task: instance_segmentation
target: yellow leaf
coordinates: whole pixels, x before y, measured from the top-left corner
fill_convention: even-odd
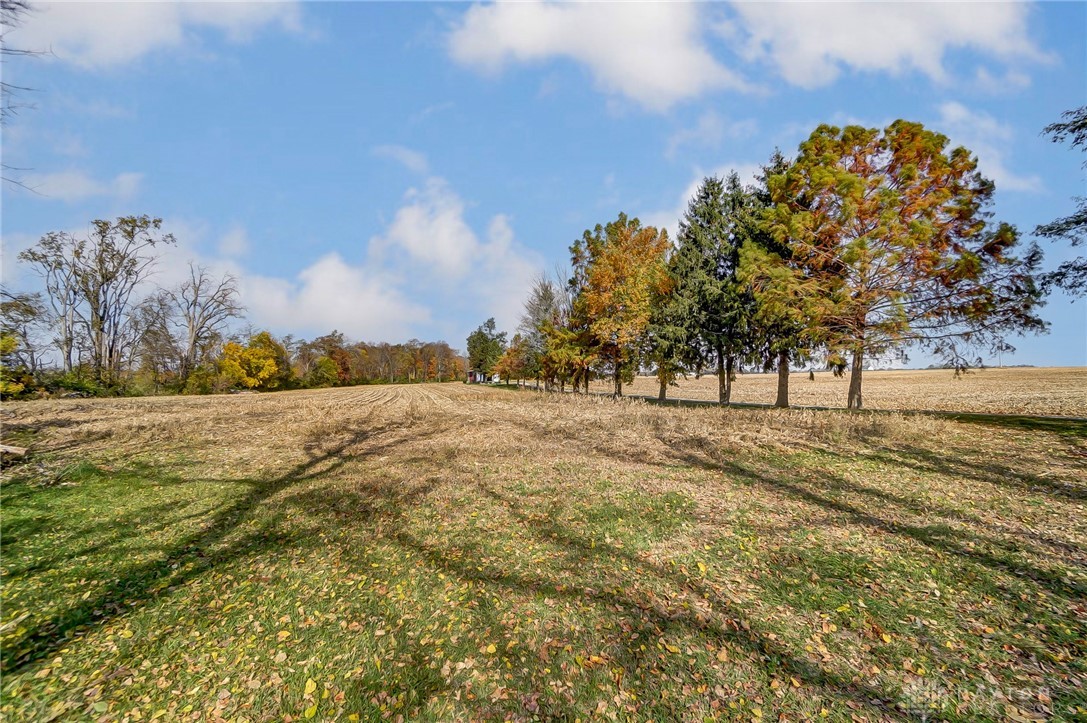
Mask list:
[[[790,681],[794,688],[795,687],[800,687],[801,683],[800,682],[797,678],[791,676]]]
[[[317,710],[317,706],[316,704],[304,710],[304,717],[308,719],[313,718],[316,714]]]
[[[679,648],[676,647],[672,645],[666,643],[665,648],[670,652],[674,653],[678,653],[680,652]]]
[[[698,562],[697,565],[699,570],[703,573],[707,572],[707,568],[705,564],[701,562]]]
[[[881,637],[884,642],[888,643],[892,642],[892,639],[890,635],[886,633],[882,633]]]
[[[486,648],[486,652],[489,654],[494,654],[496,651],[496,646],[493,644],[488,644]]]
[[[726,662],[728,659],[728,652],[724,649],[720,649],[717,654],[716,657],[719,662]]]
[[[120,633],[120,637],[123,638],[128,639],[133,637],[133,633],[130,629],[125,629]]]
[[[315,681],[312,679],[307,679],[305,686],[305,694],[307,695],[311,694],[315,691],[317,686]]]
[[[290,631],[282,630],[277,633],[277,640],[281,642],[289,638],[291,635]]]

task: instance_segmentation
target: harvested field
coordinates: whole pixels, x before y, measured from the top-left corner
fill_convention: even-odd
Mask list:
[[[979,413],[1069,416],[1087,418],[1087,367],[1060,368],[990,368],[975,370],[957,376],[950,370],[903,370],[865,371],[863,379],[864,406],[868,408],[890,410],[932,410]],[[814,382],[806,371],[790,374],[790,403],[795,406],[845,407],[849,377],[835,378],[830,371],[816,372]],[[740,403],[772,404],[776,396],[777,373],[765,374],[739,374],[733,386],[733,400]],[[718,382],[715,374],[697,379],[691,376],[668,389],[668,398],[716,401],[718,397]],[[624,394],[657,397],[658,383],[654,377],[638,377],[633,384],[624,386]],[[596,382],[590,389],[601,392],[610,392],[612,388],[608,382]]]
[[[636,401],[446,384],[372,387],[223,397],[39,401],[4,405],[4,441],[32,448],[29,460],[4,470],[0,714],[6,720],[805,720],[1071,720],[1087,713],[1087,424],[963,423],[924,416],[709,407],[672,408]]]

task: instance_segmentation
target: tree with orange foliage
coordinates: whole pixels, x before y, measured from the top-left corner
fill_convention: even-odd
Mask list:
[[[622,381],[632,379],[641,360],[655,299],[665,292],[671,282],[666,263],[666,254],[670,245],[666,231],[650,227],[642,227],[639,220],[620,213],[617,220],[604,226],[597,225],[592,232],[588,231],[571,248],[574,265],[574,277],[580,283],[580,292],[575,300],[574,316],[582,321],[591,332],[598,358],[604,362],[614,381],[614,396],[622,396]]]
[[[995,351],[1009,350],[1006,334],[1046,328],[1034,311],[1044,302],[1034,279],[1041,253],[1033,244],[1021,258],[1013,254],[1019,235],[1009,224],[990,225],[988,211],[995,185],[978,172],[976,158],[962,146],[946,151],[949,139],[916,123],[898,120],[884,130],[822,125],[800,147],[799,156],[786,172],[769,178],[772,206],[766,216],[767,229],[788,249],[789,260],[767,254],[763,285],[779,285],[783,298],[805,307],[805,316],[815,321],[807,331],[813,341],[852,358],[847,407],[862,407],[862,373],[866,354],[881,353],[909,344],[919,345],[963,367],[968,363],[964,347],[986,345]]]
[[[526,340],[519,334],[515,334],[510,344],[505,350],[493,368],[492,372],[498,375],[508,383],[512,379],[520,381],[524,378],[528,359],[528,346]]]

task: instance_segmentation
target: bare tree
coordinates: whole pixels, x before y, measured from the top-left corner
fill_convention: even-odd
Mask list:
[[[240,317],[244,309],[238,301],[237,280],[228,273],[217,279],[212,277],[206,268],[189,263],[189,278],[176,288],[166,292],[178,314],[180,359],[179,368],[180,383],[184,383],[203,357],[220,338],[222,333],[230,319]]]
[[[9,57],[40,55],[40,51],[10,47],[7,36],[9,32],[20,25],[24,16],[32,10],[28,0],[0,0],[0,62],[6,63]],[[18,94],[31,89],[12,84],[7,80],[0,77],[0,124],[6,124],[19,110],[28,105],[16,101]],[[0,161],[3,182],[25,188],[27,187],[16,176],[17,172],[24,169],[18,169]]]
[[[139,334],[132,328],[138,316],[131,314],[133,294],[150,273],[155,259],[148,251],[158,245],[174,243],[173,235],[160,233],[161,219],[144,216],[119,217],[116,221],[95,220],[90,238],[81,240],[67,233],[48,233],[35,246],[20,253],[19,259],[31,264],[44,280],[57,331],[56,342],[66,373],[73,369],[76,348],[85,348],[88,352],[95,379],[101,383],[112,384],[119,381],[124,359],[132,350]]]
[[[10,31],[20,25],[24,16],[30,11],[30,3],[26,0],[0,0],[0,54],[3,58],[38,54],[34,51],[14,48],[9,45],[7,36]],[[14,104],[14,97],[18,91],[26,89],[15,86],[5,80],[0,80],[0,118],[5,122],[16,112],[19,106]]]
[[[177,313],[170,295],[163,291],[159,291],[141,302],[135,309],[137,317],[133,326],[139,333],[139,337],[136,352],[139,362],[140,371],[149,375],[156,391],[160,391],[168,381],[175,380],[179,375],[180,359],[182,355],[174,331],[177,319]]]
[[[52,317],[50,321],[54,331],[53,343],[59,352],[63,371],[69,374],[73,369],[77,343],[79,316],[78,307],[81,299],[77,267],[73,261],[85,253],[87,242],[66,233],[50,232],[41,238],[36,246],[21,252],[17,258],[31,265],[45,283],[45,291]]]
[[[114,221],[94,220],[90,242],[83,253],[73,259],[80,291],[86,310],[85,320],[91,348],[91,363],[97,381],[110,385],[119,381],[125,355],[133,339],[131,323],[135,317],[129,314],[133,294],[150,273],[156,257],[146,253],[156,245],[175,243],[172,234],[160,235],[161,219],[144,216],[123,216]]]

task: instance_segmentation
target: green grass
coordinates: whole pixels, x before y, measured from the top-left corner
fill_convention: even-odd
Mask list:
[[[298,466],[255,478],[214,478],[182,453],[155,459],[58,459],[45,477],[29,464],[9,470],[3,486],[2,703],[4,719],[211,720],[423,720],[502,719],[577,720],[850,719],[1001,720],[1037,716],[1068,720],[1086,715],[1087,597],[1083,539],[1072,529],[1022,534],[1058,506],[1082,511],[1087,487],[990,459],[990,468],[940,455],[932,448],[866,443],[818,448],[717,450],[691,443],[664,462],[631,462],[599,451],[582,459],[485,455],[475,462],[402,450],[393,462],[329,451]],[[1043,430],[1030,440],[1005,438],[1006,445],[1062,444]],[[993,524],[990,507],[1024,528]]]

